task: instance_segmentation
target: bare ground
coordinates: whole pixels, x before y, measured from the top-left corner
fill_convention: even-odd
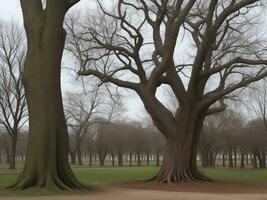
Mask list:
[[[188,184],[184,184],[162,185],[153,183],[139,182],[133,183],[127,183],[112,185],[101,186],[100,190],[94,191],[88,194],[84,195],[59,196],[35,197],[0,197],[0,200],[60,200],[267,200],[267,183],[240,183],[236,182],[226,183],[211,183],[194,185]]]

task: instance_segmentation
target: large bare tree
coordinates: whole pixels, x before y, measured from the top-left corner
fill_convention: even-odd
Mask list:
[[[138,94],[156,126],[166,139],[166,146],[163,163],[160,170],[153,180],[161,182],[195,182],[209,180],[198,171],[196,161],[197,147],[205,116],[225,110],[226,106],[223,100],[234,91],[247,86],[251,83],[261,79],[267,75],[266,64],[266,42],[257,38],[257,28],[254,19],[258,19],[255,13],[259,13],[260,6],[263,1],[257,0],[211,0],[207,1],[201,0],[164,0],[160,1],[136,0],[114,0],[112,9],[109,4],[98,1],[98,12],[94,15],[98,17],[89,16],[88,24],[74,27],[70,34],[73,52],[83,53],[83,60],[80,64],[79,76],[95,76],[104,83],[110,82],[120,87],[133,90]],[[178,106],[174,114],[156,97],[156,92],[164,84],[171,88],[178,102]],[[187,60],[180,50],[186,51],[190,50],[190,56]]]
[[[25,36],[22,30],[14,24],[8,24],[4,22],[0,24],[0,94],[0,124],[3,125],[7,132],[10,137],[10,156],[9,169],[15,169],[16,148],[18,135],[20,130],[27,121],[27,111],[25,95],[24,90],[22,83],[22,75],[24,63],[25,53]]]
[[[80,1],[78,0],[20,0],[27,38],[27,52],[23,75],[23,82],[25,89],[29,115],[29,134],[26,161],[22,174],[18,177],[17,181],[13,188],[18,189],[22,189],[30,187],[37,187],[50,189],[57,188],[64,190],[79,189],[84,188],[77,180],[72,172],[68,162],[68,149],[69,145],[67,128],[63,109],[60,83],[61,65],[62,54],[64,47],[66,32],[63,27],[63,23],[65,15],[70,8]]]

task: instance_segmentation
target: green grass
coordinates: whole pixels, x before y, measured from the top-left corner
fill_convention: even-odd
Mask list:
[[[252,181],[263,182],[267,182],[267,169],[238,169],[218,168],[213,168],[211,169],[204,169],[200,170],[203,171],[205,175],[215,180],[222,181]]]
[[[147,179],[151,177],[157,172],[158,168],[156,167],[125,167],[119,168],[115,167],[113,168],[109,167],[111,168],[74,168],[74,172],[78,179],[84,183],[89,184],[94,184],[116,182],[131,181],[142,180]]]
[[[148,166],[136,167],[110,167],[110,166],[99,168],[101,167],[80,167],[74,166],[73,170],[78,179],[85,184],[92,185],[108,183],[128,181],[144,180],[150,178],[157,172],[158,168],[153,166],[147,167]],[[223,181],[248,181],[267,182],[267,169],[237,169],[217,168],[214,169],[199,169],[206,175],[214,180]],[[19,192],[12,192],[4,190],[0,190],[0,196],[26,196],[33,195],[35,196],[46,195],[69,194],[55,191],[48,193],[45,191],[32,189]],[[17,175],[0,175],[0,188],[3,188],[15,181]],[[6,166],[0,165],[0,174],[17,174],[21,172],[21,166],[18,166],[18,169],[14,171],[8,170]]]

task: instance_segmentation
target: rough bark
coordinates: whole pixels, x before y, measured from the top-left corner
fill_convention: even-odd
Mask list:
[[[160,170],[156,176],[152,179],[158,182],[167,183],[184,182],[193,183],[197,182],[210,181],[210,180],[199,172],[197,166],[197,160],[196,160],[198,144],[200,134],[203,121],[204,118],[198,115],[190,115],[189,112],[184,112],[181,110],[178,123],[176,124],[176,128],[177,132],[173,133],[168,133],[166,140],[166,146],[164,154],[163,162]]]
[[[64,16],[67,11],[66,1],[59,0],[55,1],[48,1],[46,9],[42,10],[41,1],[21,1],[24,18],[24,23],[27,35],[28,43],[28,49],[25,62],[25,67],[23,75],[23,82],[25,89],[29,115],[29,134],[26,161],[22,174],[18,177],[17,182],[11,187],[15,189],[23,189],[31,187],[38,187],[48,189],[56,188],[61,190],[84,189],[86,188],[76,179],[70,167],[68,160],[69,145],[67,128],[63,108],[60,82],[62,53],[64,48],[65,38],[66,33],[63,27]]]

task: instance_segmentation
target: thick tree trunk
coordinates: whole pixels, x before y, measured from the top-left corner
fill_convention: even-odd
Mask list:
[[[15,166],[16,164],[16,152],[17,138],[12,138],[10,152],[10,156],[9,169],[13,170],[17,167]]]
[[[64,15],[56,17],[48,16],[43,16],[45,20],[35,21],[34,28],[31,23],[31,28],[32,32],[28,32],[28,49],[23,76],[23,81],[25,88],[29,114],[29,134],[25,167],[22,173],[18,178],[17,182],[13,187],[16,189],[22,189],[30,187],[39,187],[48,189],[57,188],[63,190],[82,189],[86,188],[77,181],[70,167],[68,160],[69,145],[67,128],[63,109],[61,89],[60,85],[61,65],[61,61],[65,38],[65,30],[62,28],[63,24]]]
[[[156,176],[152,179],[154,180],[165,183],[184,182],[192,182],[207,181],[209,180],[205,177],[198,171],[196,163],[196,154],[192,151],[192,147],[188,141],[180,142],[182,143],[177,143],[177,141],[173,140],[168,140],[167,143],[166,149],[164,153],[164,156],[162,166],[160,170]]]
[[[150,163],[149,153],[147,153],[146,156],[147,162],[148,167]]]
[[[195,113],[195,108],[190,108],[189,110],[185,110],[181,109],[177,115],[175,124],[171,123],[167,127],[173,127],[173,132],[164,132],[166,140],[166,144],[163,161],[161,168],[158,173],[153,179],[158,182],[166,183],[185,182],[193,183],[197,182],[210,181],[209,179],[200,173],[197,167],[197,155],[198,145],[201,131],[203,124],[204,118],[202,115]]]

